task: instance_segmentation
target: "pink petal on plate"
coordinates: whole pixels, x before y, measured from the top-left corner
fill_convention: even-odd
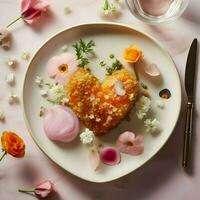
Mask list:
[[[50,78],[54,78],[58,72],[58,66],[60,65],[59,61],[60,63],[60,58],[59,56],[55,56],[53,57],[48,61],[47,66],[47,73]]]
[[[144,69],[145,73],[146,73],[151,76],[159,76],[160,74],[160,72],[156,64],[153,63],[151,64],[146,65]]]
[[[66,84],[68,79],[69,79],[69,75],[67,72],[66,74],[58,73],[55,77],[55,82],[61,85],[65,85]]]
[[[98,150],[94,148],[90,149],[89,155],[89,159],[91,166],[95,172],[99,167],[100,163],[100,156]]]
[[[143,153],[144,149],[144,137],[141,135],[137,136],[136,137],[134,133],[127,131],[123,133],[119,136],[119,137],[116,143],[120,151],[127,154],[134,155],[138,155]]]
[[[120,163],[121,159],[120,153],[118,149],[113,147],[105,147],[101,149],[100,154],[100,158],[103,163],[109,165],[115,165],[119,163]]]

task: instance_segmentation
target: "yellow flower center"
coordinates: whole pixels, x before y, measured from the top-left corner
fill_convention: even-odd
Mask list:
[[[59,68],[59,72],[63,73],[67,73],[68,71],[68,65],[66,64],[61,64],[60,66],[59,64],[58,70]]]

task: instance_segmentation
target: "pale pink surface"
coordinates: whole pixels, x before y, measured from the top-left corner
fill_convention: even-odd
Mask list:
[[[143,153],[144,149],[144,137],[141,135],[137,136],[136,137],[134,133],[127,131],[123,133],[119,136],[119,137],[117,141],[117,145],[120,151],[127,154],[134,155],[138,155]]]
[[[137,200],[198,200],[200,195],[199,187],[200,183],[200,135],[198,131],[200,128],[200,98],[200,70],[197,70],[196,100],[194,132],[194,146],[193,150],[194,154],[193,166],[189,173],[185,173],[181,167],[182,141],[184,130],[185,110],[186,96],[183,90],[183,106],[179,121],[175,130],[167,143],[162,149],[154,158],[139,169],[125,177],[110,183],[100,185],[87,182],[71,175],[63,170],[50,160],[41,152],[28,133],[24,123],[22,110],[19,105],[10,106],[7,101],[7,95],[9,90],[16,91],[20,96],[24,73],[26,66],[26,62],[21,62],[15,73],[17,81],[16,87],[10,89],[4,81],[5,76],[11,69],[5,65],[5,61],[9,55],[14,55],[20,58],[20,50],[24,49],[28,51],[32,54],[41,46],[43,42],[57,31],[75,24],[102,20],[98,13],[100,1],[90,0],[51,0],[51,8],[53,8],[55,16],[54,19],[42,17],[34,26],[35,30],[28,28],[19,22],[14,30],[14,44],[10,51],[6,51],[0,50],[0,107],[6,114],[6,121],[4,124],[0,123],[0,132],[7,130],[12,130],[21,134],[27,145],[25,158],[18,160],[12,158],[8,156],[0,163],[0,200],[36,200],[30,195],[22,194],[17,191],[19,188],[30,187],[45,179],[52,180],[59,195],[55,200],[120,200],[133,198]],[[127,24],[144,31],[157,38],[171,53],[177,65],[178,70],[181,77],[182,85],[184,89],[184,75],[186,58],[191,41],[197,36],[200,41],[200,14],[199,10],[200,4],[200,0],[192,0],[184,15],[178,20],[170,24],[158,26],[149,26],[137,20],[128,12],[127,8],[123,8],[123,14],[115,21]],[[20,1],[6,0],[0,0],[0,27],[5,26],[6,22],[9,22],[16,18],[19,14]],[[65,16],[62,11],[64,5],[70,5],[73,11],[70,15]]]
[[[55,80],[55,82],[56,82],[63,85],[66,84],[69,79],[70,76],[78,69],[77,64],[76,56],[70,53],[64,53],[60,55],[52,57],[48,62],[47,67],[47,72],[49,77]],[[58,67],[63,64],[67,64],[68,65],[68,69],[67,73],[61,73],[58,68]]]
[[[43,127],[46,134],[51,140],[63,142],[70,142],[76,138],[79,133],[79,121],[77,117],[71,109],[66,107],[56,106],[48,109],[47,112],[44,117]]]
[[[47,1],[45,0],[21,0],[21,14],[24,20],[25,21],[29,24],[31,24],[40,18],[43,13],[47,11],[49,5]]]

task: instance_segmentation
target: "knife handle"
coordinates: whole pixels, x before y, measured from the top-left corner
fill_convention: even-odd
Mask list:
[[[191,144],[192,131],[193,117],[193,107],[194,107],[192,102],[188,102],[187,104],[186,119],[185,130],[184,137],[183,152],[183,156],[182,165],[185,169],[188,165],[189,159],[190,148]]]

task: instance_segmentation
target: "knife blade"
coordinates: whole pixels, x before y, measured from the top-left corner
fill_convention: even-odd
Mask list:
[[[185,169],[188,166],[190,150],[192,134],[193,124],[193,116],[194,102],[194,98],[195,78],[196,64],[197,52],[198,40],[196,39],[194,39],[191,46],[189,51],[187,60],[186,64],[185,77],[185,88],[187,95],[188,99],[187,106],[186,114],[185,129],[184,137],[183,150],[183,154],[182,165]]]
[[[193,101],[194,92],[195,80],[195,74],[196,64],[197,50],[197,46],[198,42],[197,39],[194,39],[190,48],[186,64],[185,77],[185,89],[188,97],[188,101]]]

